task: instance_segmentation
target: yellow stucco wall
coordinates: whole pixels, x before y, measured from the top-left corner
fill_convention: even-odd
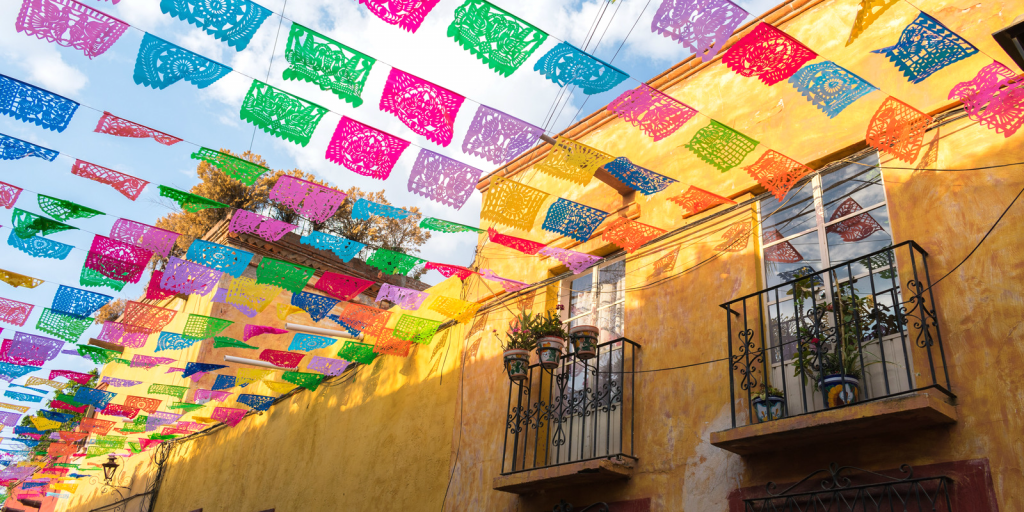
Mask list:
[[[1024,311],[1020,284],[1024,276],[1018,248],[1024,240],[1022,205],[1016,205],[973,256],[934,290],[959,421],[954,425],[772,457],[743,458],[708,444],[710,433],[730,427],[726,363],[717,362],[679,370],[638,374],[636,383],[636,473],[629,482],[578,487],[523,498],[491,489],[500,470],[508,383],[500,369],[501,349],[489,330],[502,329],[519,306],[511,303],[487,314],[472,333],[462,324],[415,350],[408,360],[385,356],[344,383],[294,395],[265,413],[173,449],[154,511],[232,511],[437,510],[446,496],[445,510],[548,511],[562,497],[575,504],[650,497],[655,511],[725,511],[730,491],[771,481],[793,481],[834,461],[872,469],[979,458],[990,459],[996,495],[1002,510],[1015,510],[1024,499],[1019,388],[1024,384],[1019,369],[1024,357],[1020,326]],[[1022,2],[924,1],[917,4],[985,52],[945,68],[920,84],[910,84],[885,57],[868,51],[892,45],[918,11],[905,2],[897,3],[851,46],[844,46],[858,4],[856,0],[820,1],[781,26],[823,55],[881,87],[830,120],[785,82],[771,87],[735,74],[718,61],[680,82],[670,76],[654,83],[672,95],[763,143],[742,165],[750,165],[768,147],[807,163],[862,142],[869,118],[889,93],[928,113],[948,107],[947,92],[995,58],[1010,62],[988,35],[1024,13]],[[752,222],[753,212],[743,207],[627,257],[625,335],[642,345],[638,369],[652,370],[725,357],[725,315],[719,304],[761,288],[756,236],[742,250],[716,255],[724,232],[737,222]],[[969,253],[1024,184],[1019,166],[964,172],[929,172],[883,158],[882,164],[894,241],[914,240],[928,251],[932,281],[950,271]],[[708,120],[700,116],[658,143],[617,119],[581,131],[579,141],[681,181],[651,198],[638,195],[625,215],[670,231],[726,208],[683,220],[678,206],[665,200],[692,185],[743,201],[761,190],[740,167],[720,174],[682,147]],[[964,118],[927,133],[926,143],[938,137],[936,168],[964,169],[1024,161],[1024,134],[1009,139]],[[522,254],[487,242],[483,235],[476,265],[511,279],[535,282],[565,271],[556,261]],[[577,188],[528,168],[517,180],[559,196],[610,211],[622,207],[622,197],[599,180]],[[577,246],[540,229],[547,203],[529,232],[498,228],[501,232],[603,256],[615,248],[597,238]],[[452,280],[430,291],[480,301],[501,291],[496,284],[473,277],[460,289]],[[69,501],[69,510],[87,510],[107,500],[86,489]],[[556,303],[557,286],[529,301],[535,311]],[[248,323],[278,324],[272,312],[267,312]],[[152,473],[146,454],[128,461]],[[221,357],[206,350],[188,357]]]

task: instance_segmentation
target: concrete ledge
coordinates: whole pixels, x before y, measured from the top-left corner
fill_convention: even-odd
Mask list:
[[[509,475],[503,475],[493,478],[493,489],[516,494],[529,494],[548,489],[573,485],[586,485],[603,482],[630,479],[633,473],[634,462],[628,459],[621,461],[610,459],[594,460],[526,471]]]
[[[786,450],[833,442],[838,438],[851,439],[878,436],[891,433],[957,422],[956,408],[947,402],[944,395],[935,392],[910,394],[865,403],[837,409],[829,410],[711,433],[710,444],[731,452],[743,455]]]

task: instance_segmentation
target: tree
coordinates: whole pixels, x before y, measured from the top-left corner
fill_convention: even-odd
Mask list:
[[[421,216],[418,208],[406,208],[414,214],[402,220],[373,216],[366,221],[350,218],[355,200],[362,197],[383,204],[389,204],[382,191],[366,192],[356,187],[346,189],[347,199],[333,216],[322,223],[313,223],[289,207],[269,198],[269,193],[281,176],[292,176],[336,190],[341,190],[299,169],[271,171],[262,176],[253,186],[248,186],[228,176],[204,160],[196,168],[201,182],[190,189],[192,193],[227,204],[233,208],[243,209],[290,223],[350,239],[364,244],[373,249],[384,248],[412,255],[430,238],[430,233],[418,227]],[[173,253],[179,256],[185,252],[192,240],[203,236],[218,222],[228,217],[229,209],[207,209],[196,212],[177,211],[159,219],[155,226],[185,235],[179,238]],[[238,157],[263,166],[267,165],[261,156],[248,151]],[[221,149],[225,153],[232,154],[227,150]]]
[[[97,311],[95,321],[96,324],[102,324],[108,321],[116,321],[124,312],[127,302],[125,299],[116,299],[104,305]]]

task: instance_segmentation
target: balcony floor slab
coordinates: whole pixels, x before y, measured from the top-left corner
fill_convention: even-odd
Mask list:
[[[632,477],[635,463],[630,460],[599,459],[537,469],[495,477],[493,481],[493,489],[516,494],[530,494],[554,488],[576,485],[588,485],[596,483],[620,480],[627,480]]]
[[[739,427],[711,433],[710,440],[712,445],[740,455],[749,455],[801,448],[809,445],[833,442],[840,435],[847,439],[871,437],[895,432],[953,423],[957,421],[956,407],[947,402],[946,396],[936,392],[918,392],[805,415]]]

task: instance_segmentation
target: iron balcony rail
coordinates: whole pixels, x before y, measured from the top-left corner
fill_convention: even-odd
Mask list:
[[[565,355],[555,369],[545,369],[536,364],[530,366],[527,378],[520,382],[510,382],[507,408],[501,473],[505,475],[540,468],[605,458],[635,460],[633,427],[635,395],[634,379],[638,344],[626,338],[618,339],[598,345],[596,356],[588,360],[578,359],[575,354]]]
[[[945,475],[915,478],[911,467],[905,464],[899,468],[905,478],[897,478],[848,466],[840,467],[833,462],[828,469],[815,472],[783,491],[775,493],[776,485],[770,482],[766,487],[765,497],[744,500],[744,512],[806,512],[810,511],[833,512],[904,512],[911,511],[952,512],[950,489],[955,482]]]
[[[913,241],[907,241],[817,272],[807,266],[787,274],[793,280],[724,303],[728,328],[729,380],[733,427],[800,415],[933,388],[953,398],[927,264],[927,253]]]

